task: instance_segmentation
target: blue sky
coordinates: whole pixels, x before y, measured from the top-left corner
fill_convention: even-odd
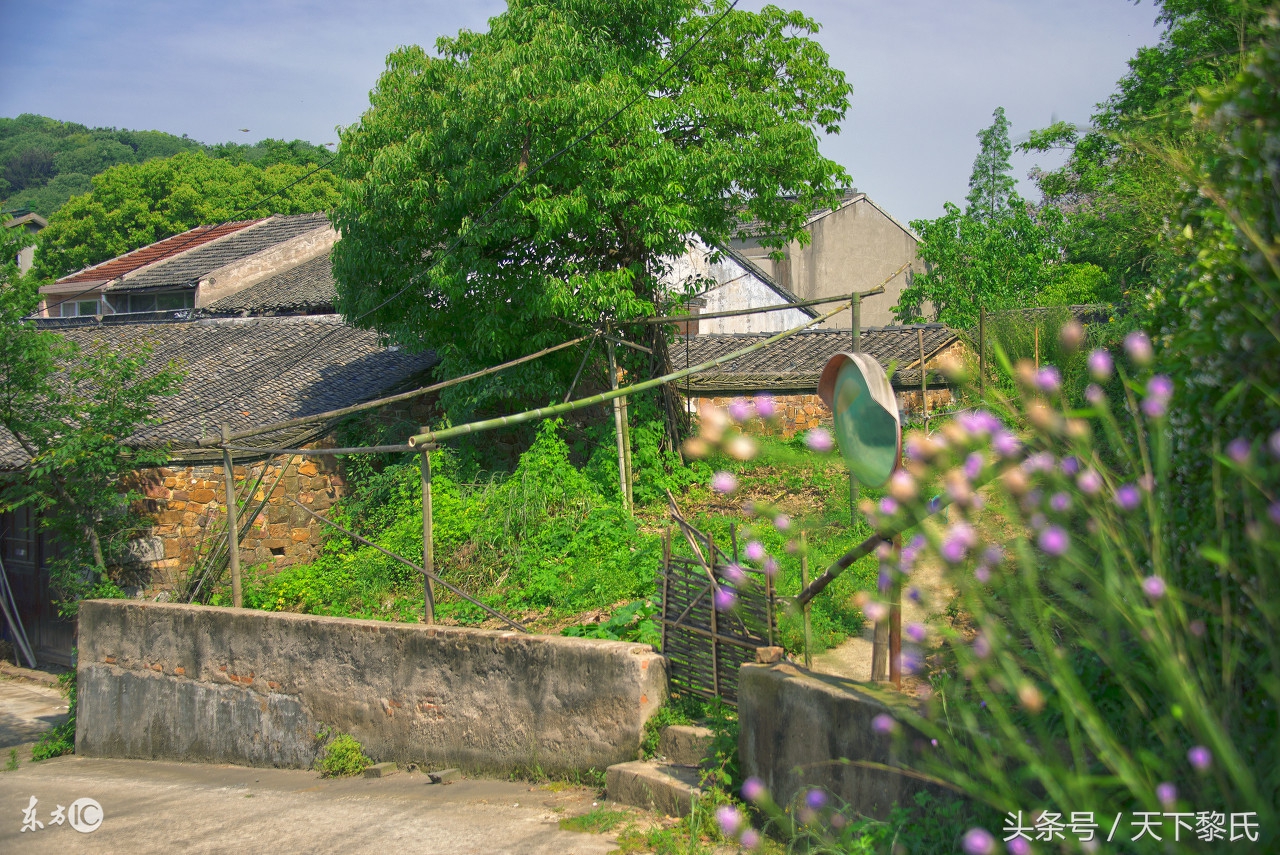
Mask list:
[[[208,142],[253,141],[266,137],[336,143],[335,127],[357,121],[389,52],[403,43],[433,44],[438,35],[483,28],[505,3],[372,0],[352,3],[268,0],[197,3],[150,0],[34,3],[23,0],[0,0],[0,116],[31,112],[91,125],[163,130]],[[996,106],[1005,106],[1016,139],[1056,119],[1086,123],[1096,103],[1108,97],[1137,47],[1159,40],[1152,3],[1105,0],[795,0],[778,4],[799,9],[824,25],[818,38],[855,88],[842,135],[824,140],[824,152],[847,167],[855,182],[901,221],[940,215],[944,200],[963,201],[979,132]],[[1014,166],[1020,179],[1037,161],[1019,157]],[[760,0],[741,0],[743,8],[760,8]]]

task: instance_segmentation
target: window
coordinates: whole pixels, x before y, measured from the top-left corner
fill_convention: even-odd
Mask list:
[[[122,311],[131,313],[146,312],[170,312],[194,308],[194,291],[188,290],[166,292],[123,295],[117,299]]]
[[[96,299],[94,300],[66,300],[56,305],[60,308],[60,317],[92,316],[100,314],[99,303]]]

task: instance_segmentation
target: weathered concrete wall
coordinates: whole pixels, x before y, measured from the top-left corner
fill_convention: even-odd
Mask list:
[[[596,768],[636,759],[644,721],[665,700],[666,680],[663,659],[647,645],[504,632],[117,600],[83,602],[80,612],[76,751],[91,756],[308,767],[320,751],[314,735],[324,726],[353,734],[373,759],[501,773],[537,768],[549,773]]]
[[[844,759],[893,765],[898,762],[891,737],[875,731],[871,722],[877,715],[893,713],[892,705],[906,702],[902,695],[877,690],[852,681],[811,673],[787,664],[771,665],[743,665],[739,679],[740,762],[744,774],[760,777],[778,803],[785,805],[798,794],[812,787],[823,788],[860,813],[884,819],[894,804],[906,804],[923,785],[914,780],[897,774],[840,762]]]

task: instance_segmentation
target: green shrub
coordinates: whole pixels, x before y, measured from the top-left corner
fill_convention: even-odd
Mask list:
[[[316,762],[316,768],[323,777],[344,777],[360,775],[365,769],[372,765],[373,761],[363,753],[362,745],[350,734],[340,733],[333,736],[323,750]]]
[[[77,691],[76,672],[72,670],[59,675],[59,686],[67,697],[69,710],[67,720],[41,735],[32,749],[32,761],[39,761],[67,754],[73,754],[75,750],[76,718],[77,708]]]

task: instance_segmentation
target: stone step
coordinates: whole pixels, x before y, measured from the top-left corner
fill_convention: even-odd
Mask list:
[[[633,761],[608,767],[606,771],[606,793],[610,800],[678,817],[687,816],[691,811],[694,798],[703,795],[699,786],[699,769],[695,766],[679,765],[654,761]]]
[[[672,725],[665,728],[660,737],[657,754],[668,762],[676,765],[698,766],[711,759],[711,744],[715,734],[708,728],[682,725]]]

